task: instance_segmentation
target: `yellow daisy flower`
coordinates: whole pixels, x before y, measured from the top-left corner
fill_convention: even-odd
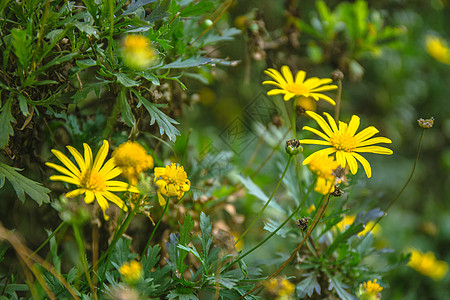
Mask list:
[[[162,194],[169,197],[176,196],[178,199],[182,198],[185,192],[189,191],[190,187],[190,182],[187,178],[187,175],[182,166],[179,166],[174,163],[173,162],[170,166],[168,165],[164,167],[156,167],[154,170],[155,177],[154,181],[158,188],[158,199],[161,206],[165,205],[166,201],[162,195]]]
[[[447,274],[448,270],[448,264],[444,261],[438,260],[432,252],[423,253],[415,249],[411,249],[411,255],[410,260],[407,265],[420,273],[431,278],[435,280],[440,280]]]
[[[119,269],[120,274],[123,276],[124,281],[130,284],[133,284],[137,282],[142,276],[142,271],[143,267],[141,263],[135,260],[132,260],[132,261],[124,263]]]
[[[152,156],[148,155],[144,147],[137,142],[127,141],[116,148],[113,153],[113,157],[116,165],[122,169],[122,176],[128,179],[130,183],[134,185],[138,182],[139,174],[148,169],[153,168],[154,162]]]
[[[430,56],[431,56],[440,62],[446,64],[450,65],[450,49],[447,45],[446,41],[440,37],[428,35],[426,37],[426,49]]]
[[[343,218],[340,222],[336,224],[336,226],[341,232],[345,231],[347,226],[349,226],[353,224],[356,218],[356,216],[352,215],[347,215],[343,217]],[[374,223],[374,221],[369,221],[361,232],[358,233],[358,236],[363,236],[367,234],[369,230],[373,227]],[[371,232],[374,236],[380,236],[382,229],[380,225],[378,224],[377,223]]]
[[[264,71],[264,72],[276,81],[265,81],[261,84],[266,84],[275,85],[279,89],[273,89],[267,92],[269,96],[273,95],[284,94],[284,100],[287,101],[296,96],[310,97],[317,101],[321,98],[335,106],[335,101],[328,96],[327,96],[319,92],[322,92],[337,89],[337,85],[327,85],[333,81],[329,78],[322,79],[315,77],[309,78],[305,80],[306,72],[301,70],[296,73],[295,80],[291,71],[288,66],[282,66],[281,69],[282,74],[277,70],[270,68]]]
[[[374,279],[373,282],[371,281],[364,282],[364,283],[360,285],[359,290],[357,293],[358,299],[363,300],[377,300],[379,299],[378,294],[384,289],[377,283],[377,279]]]
[[[112,193],[125,191],[138,192],[137,189],[124,182],[110,180],[121,174],[121,169],[116,166],[113,159],[110,159],[104,164],[105,159],[108,153],[109,145],[105,139],[102,146],[93,160],[92,149],[85,143],[83,144],[84,148],[84,158],[73,146],[66,146],[73,156],[78,166],[78,167],[66,156],[60,150],[52,149],[51,151],[67,168],[48,162],[45,164],[63,174],[64,175],[54,175],[50,176],[50,180],[67,182],[78,186],[78,189],[68,192],[65,196],[70,198],[84,194],[84,200],[87,204],[91,203],[96,199],[103,213],[105,220],[109,219],[105,212],[109,205],[107,200],[111,201],[125,211],[128,209],[124,202],[116,195]]]
[[[393,143],[390,139],[383,137],[370,138],[374,135],[379,132],[375,127],[371,126],[363,130],[356,134],[360,123],[360,118],[354,114],[348,124],[340,121],[338,127],[335,121],[328,113],[323,113],[327,118],[329,126],[324,118],[312,111],[307,111],[306,114],[315,120],[323,130],[323,132],[305,125],[302,130],[309,130],[325,140],[304,139],[299,141],[303,144],[312,144],[328,146],[330,147],[318,151],[307,157],[303,162],[304,165],[309,163],[315,154],[319,154],[329,155],[335,152],[337,161],[342,168],[346,168],[347,163],[352,174],[356,174],[358,167],[357,160],[361,163],[368,177],[371,178],[371,169],[370,165],[366,159],[358,153],[374,153],[379,154],[390,155],[394,152],[387,148],[379,146],[374,146],[374,144],[381,143]]]
[[[329,193],[333,193],[335,189],[336,179],[332,172],[339,167],[339,163],[331,156],[326,155],[319,153],[314,155],[308,165],[311,171],[317,175],[317,180],[315,188],[315,191],[323,195],[327,195]]]
[[[140,35],[129,35],[123,40],[122,47],[122,55],[124,62],[124,64],[133,69],[139,70],[143,70],[151,66],[155,62],[156,58],[156,52],[151,45],[150,41],[147,37]]]

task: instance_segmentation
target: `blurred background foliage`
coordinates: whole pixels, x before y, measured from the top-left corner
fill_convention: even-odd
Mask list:
[[[374,125],[385,136],[392,140],[393,155],[388,157],[370,156],[373,175],[368,181],[360,172],[352,181],[353,186],[347,193],[353,195],[344,206],[354,213],[379,207],[383,210],[399,191],[411,172],[421,131],[417,124],[417,118],[435,117],[435,127],[426,131],[420,157],[414,177],[400,199],[381,222],[382,233],[375,238],[375,245],[394,249],[394,256],[370,262],[381,269],[397,260],[396,256],[412,247],[435,253],[437,258],[450,263],[450,203],[447,198],[450,194],[450,104],[450,65],[438,61],[427,52],[426,36],[440,36],[450,45],[450,3],[446,0],[418,1],[396,0],[370,1],[294,1],[249,0],[245,1],[214,1],[214,7],[205,4],[197,16],[210,14],[210,18],[192,16],[179,26],[168,27],[163,15],[153,21],[157,25],[149,36],[155,41],[163,63],[147,74],[139,74],[145,88],[114,74],[122,73],[122,64],[103,53],[104,60],[72,56],[72,49],[67,51],[69,58],[55,52],[53,57],[38,51],[35,56],[26,41],[39,35],[38,25],[13,33],[10,38],[24,42],[25,51],[17,45],[3,50],[3,69],[14,67],[20,81],[15,83],[18,89],[2,85],[2,105],[6,92],[15,96],[39,94],[39,103],[23,100],[13,113],[18,125],[23,124],[29,114],[27,108],[37,107],[32,129],[15,130],[1,160],[5,164],[23,169],[22,174],[55,190],[42,163],[49,159],[54,140],[61,145],[98,141],[103,134],[111,108],[111,97],[121,86],[136,90],[135,104],[140,103],[139,92],[148,93],[156,103],[168,104],[162,111],[178,122],[179,138],[163,136],[164,142],[177,141],[171,146],[160,145],[154,137],[160,130],[141,107],[133,112],[140,120],[126,119],[114,127],[112,135],[118,143],[127,139],[130,128],[137,129],[159,165],[158,158],[173,158],[186,166],[193,186],[191,201],[183,204],[195,221],[202,210],[214,215],[213,220],[223,219],[231,231],[242,232],[262,203],[252,195],[233,191],[240,183],[237,173],[252,174],[280,142],[290,125],[282,98],[268,98],[261,83],[268,79],[263,70],[288,65],[293,70],[306,70],[309,76],[328,77],[332,71],[339,68],[344,73],[341,120],[348,121],[353,114],[360,116],[362,126]],[[47,236],[43,228],[56,228],[55,212],[32,201],[18,201],[12,185],[6,183],[0,191],[0,219],[5,227],[14,228],[23,235],[31,249],[36,249]],[[404,265],[383,277],[385,299],[446,299],[450,285],[450,275],[436,282]],[[286,158],[277,152],[265,165],[253,180],[266,191],[270,191]],[[101,50],[106,48],[100,42],[112,41],[101,20],[91,20],[91,26],[105,30],[94,33],[90,27],[75,20],[63,30],[81,30],[85,48],[94,34]],[[282,260],[273,260],[273,253],[286,251],[283,238],[278,236],[245,260],[248,265],[259,265],[268,257],[274,265]],[[76,73],[92,92],[83,99],[66,100],[73,95],[62,82],[79,89]],[[196,61],[179,72],[163,65],[176,62],[179,57],[200,59],[198,54],[218,60]],[[42,73],[68,61],[72,64],[62,78],[55,73],[49,82],[38,81]],[[187,48],[211,24],[207,21],[215,17],[215,6],[230,4],[201,42]],[[35,77],[27,75],[26,66],[41,56],[51,63],[47,70],[35,69]],[[245,244],[252,245],[267,233],[262,231],[245,239]],[[20,58],[12,64],[4,62],[8,50]],[[166,2],[173,16],[178,8],[174,1],[161,1],[162,5]],[[53,49],[58,32],[54,32],[45,39]],[[113,33],[117,44],[117,37],[127,32],[126,24]],[[277,201],[291,201],[286,192],[280,192]],[[330,105],[319,102],[317,111],[331,110]],[[68,13],[62,9],[48,15],[50,22],[59,14]],[[133,228],[150,225],[137,218]],[[300,116],[297,127],[301,128],[308,120]],[[104,100],[102,107],[95,105],[97,98]],[[174,213],[172,221],[184,213]],[[277,219],[275,210],[268,214]],[[72,78],[70,85],[63,77]],[[10,129],[3,128],[2,137]],[[301,210],[304,214],[311,203]],[[68,46],[62,42],[62,52]],[[51,105],[41,99],[51,99]],[[67,111],[59,109],[61,102]],[[213,204],[222,201],[224,206]],[[13,259],[13,252],[6,259]]]

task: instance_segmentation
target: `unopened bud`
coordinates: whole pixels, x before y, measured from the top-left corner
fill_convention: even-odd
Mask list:
[[[333,81],[338,81],[343,80],[344,76],[344,74],[338,69],[335,70],[331,72],[331,77]]]
[[[418,125],[423,128],[426,129],[432,128],[434,123],[434,118],[432,117],[429,119],[424,119],[420,118],[418,121]]]
[[[289,139],[291,140],[287,140],[286,143],[285,149],[288,154],[292,156],[292,155],[296,155],[302,152],[303,151],[303,147],[300,145],[300,141],[296,139]]]

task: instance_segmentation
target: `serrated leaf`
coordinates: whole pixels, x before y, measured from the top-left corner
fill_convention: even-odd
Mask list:
[[[135,119],[134,115],[133,115],[129,104],[126,98],[126,89],[122,88],[118,96],[119,104],[121,112],[122,117],[127,125],[130,127],[134,127],[135,125]]]
[[[26,98],[23,94],[20,94],[18,95],[19,107],[21,111],[24,116],[28,116],[29,115],[27,99]]]
[[[148,248],[147,253],[143,260],[142,259],[143,269],[144,271],[150,273],[151,269],[155,267],[156,263],[159,261],[160,255],[158,255],[161,249],[159,245],[157,243],[155,246],[151,247]]]
[[[85,22],[78,22],[78,21],[73,23],[80,31],[86,33],[87,36],[91,35],[98,39],[99,37],[97,29],[91,25]]]
[[[195,223],[191,218],[191,217],[189,213],[187,213],[184,218],[183,225],[180,224],[180,232],[178,248],[180,248],[180,246],[186,246],[190,243],[191,237],[191,231],[193,230]],[[178,269],[181,273],[183,272],[185,267],[184,263],[184,259],[185,259],[187,255],[187,251],[192,251],[190,250],[184,249],[185,251],[179,251],[177,265],[178,265]],[[198,252],[195,250],[194,248],[195,252]]]
[[[82,70],[90,67],[98,65],[97,64],[97,62],[95,60],[91,59],[85,59],[83,60],[77,60],[76,63],[81,69]]]
[[[318,295],[322,294],[321,293],[321,289],[320,285],[317,280],[317,273],[310,273],[307,277],[300,282],[296,287],[296,293],[299,299],[305,297],[307,294],[310,298],[313,294],[315,290]]]
[[[122,15],[128,15],[133,13],[138,9],[147,4],[155,2],[157,0],[137,0],[139,1],[132,0],[125,11],[125,12],[122,13]]]
[[[264,223],[264,229],[270,232],[274,232],[281,224],[281,222],[277,220],[269,219],[268,221]],[[289,231],[290,230],[284,227],[282,228],[281,228],[275,233],[278,235],[284,238],[286,237],[286,235]]]
[[[174,299],[176,298],[178,300],[198,300],[198,298],[192,293],[186,294],[180,293],[177,291],[175,291],[171,290],[167,296],[168,299]]]
[[[327,274],[331,280],[330,283],[329,288],[327,289],[331,290],[334,289],[342,300],[357,300],[357,298],[346,291],[344,285],[335,277],[328,273]]]
[[[138,86],[140,83],[140,81],[137,81],[133,80],[126,75],[127,74],[121,73],[117,73],[113,74],[115,75],[119,83],[121,83],[123,86],[128,87]]]
[[[157,77],[150,71],[144,71],[143,73],[142,71],[142,76],[147,80],[149,80],[153,84],[157,86],[161,85],[160,84],[158,77]]]
[[[161,135],[166,134],[170,140],[174,142],[176,140],[176,136],[179,136],[180,134],[179,130],[171,124],[179,124],[178,122],[168,116],[158,109],[158,107],[162,107],[165,105],[156,104],[152,103],[143,97],[136,91],[132,89],[132,91],[137,97],[147,110],[151,116],[150,125],[152,125],[156,122],[159,126]]]
[[[128,262],[128,260],[130,249],[129,249],[131,241],[130,239],[122,238],[120,238],[117,242],[111,254],[111,264],[117,269],[118,269],[126,262]]]
[[[0,189],[5,184],[5,178],[10,182],[16,192],[16,194],[23,204],[25,200],[25,193],[31,197],[39,206],[43,203],[49,203],[50,199],[47,194],[51,191],[39,183],[32,180],[16,172],[21,169],[14,168],[0,162]]]
[[[167,11],[169,7],[171,1],[169,0],[158,0],[152,11],[145,19],[151,23],[153,23],[154,22],[170,15]]]
[[[209,1],[201,1],[199,2],[192,2],[190,3],[185,7],[181,10],[180,17],[188,17],[196,15],[202,15],[213,10],[215,7],[214,3]]]

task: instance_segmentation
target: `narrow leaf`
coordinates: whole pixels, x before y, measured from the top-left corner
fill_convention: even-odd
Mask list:
[[[0,120],[0,149],[4,148],[8,143],[9,139],[9,136],[13,136],[14,132],[13,128],[11,125],[12,122],[16,122],[14,118],[11,113],[11,99],[8,99],[1,109]]]

